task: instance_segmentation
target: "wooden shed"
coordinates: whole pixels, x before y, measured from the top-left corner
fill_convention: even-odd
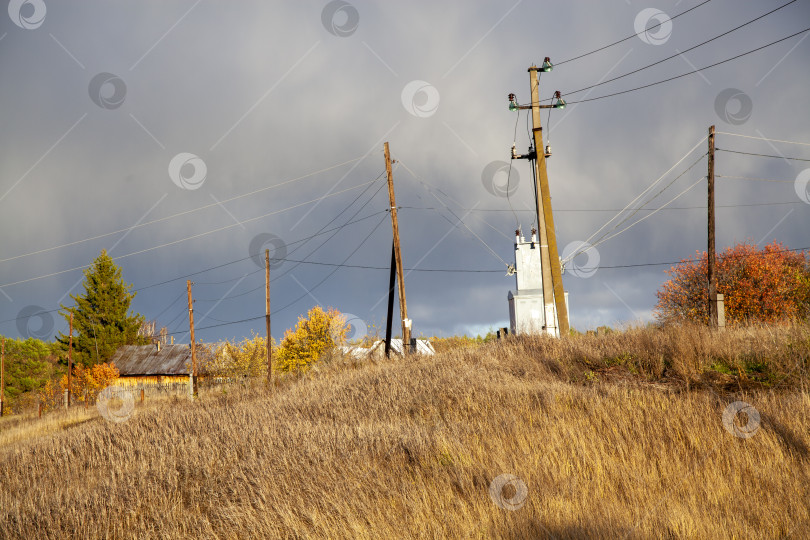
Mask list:
[[[119,371],[119,377],[113,384],[117,386],[149,390],[176,391],[188,389],[191,367],[191,350],[188,344],[169,345],[157,344],[139,346],[133,345],[120,347],[110,360]]]

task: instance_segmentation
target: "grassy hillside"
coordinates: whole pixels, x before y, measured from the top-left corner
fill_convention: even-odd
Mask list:
[[[808,538],[810,532],[810,396],[806,389],[810,355],[810,329],[806,326],[735,330],[716,337],[699,329],[639,330],[560,341],[543,338],[513,339],[445,352],[433,358],[392,359],[376,363],[337,362],[282,381],[273,389],[208,390],[196,403],[180,400],[148,404],[123,423],[109,423],[90,412],[71,417],[0,422],[0,537],[205,537],[513,538],[518,537],[595,538]],[[723,410],[738,399],[751,404],[760,416],[744,439],[747,416],[741,412],[735,425],[723,422]]]

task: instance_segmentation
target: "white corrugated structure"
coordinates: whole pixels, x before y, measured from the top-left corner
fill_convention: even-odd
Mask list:
[[[384,356],[385,348],[385,340],[376,340],[369,348],[361,347],[344,346],[339,348],[342,353],[353,356],[357,358],[376,357],[380,357]],[[412,338],[412,345],[415,341],[415,350],[412,350],[411,354],[434,355],[435,351],[429,340]],[[403,343],[401,338],[391,338],[391,352],[401,355],[403,350]]]
[[[546,304],[543,297],[543,285],[541,251],[535,235],[532,234],[531,241],[527,242],[522,235],[517,235],[515,245],[515,262],[516,290],[508,292],[508,297],[510,320],[510,333],[515,334],[532,334],[547,333],[555,337],[559,337],[558,323],[555,305],[553,301]],[[566,310],[568,307],[568,292],[565,296]],[[546,324],[547,320],[553,321],[551,325]]]

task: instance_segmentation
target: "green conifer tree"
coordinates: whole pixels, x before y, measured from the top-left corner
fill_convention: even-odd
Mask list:
[[[121,345],[146,344],[146,338],[139,336],[138,331],[144,321],[144,317],[138,314],[130,316],[129,311],[130,304],[136,293],[130,292],[132,285],[124,282],[122,278],[122,271],[104,249],[85,272],[84,295],[70,295],[76,305],[72,307],[61,306],[66,321],[73,312],[73,357],[75,363],[90,366],[98,363],[107,362]],[[59,334],[58,341],[66,351],[69,339],[67,334]]]

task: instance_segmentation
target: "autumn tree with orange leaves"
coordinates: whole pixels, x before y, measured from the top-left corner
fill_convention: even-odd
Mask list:
[[[119,371],[113,363],[101,363],[87,368],[81,365],[74,366],[73,376],[70,381],[71,393],[75,402],[85,402],[89,404],[95,403],[100,392],[112,384],[119,376]],[[38,392],[40,401],[43,405],[44,410],[49,410],[57,408],[61,405],[64,393],[68,386],[68,378],[65,373],[57,384],[55,381],[48,381]]]
[[[718,292],[724,295],[725,317],[727,324],[760,322],[767,323],[810,316],[810,253],[790,251],[782,244],[775,241],[760,250],[756,245],[745,243],[730,247],[717,255],[715,270]],[[685,259],[666,272],[672,277],[657,293],[656,317],[662,322],[689,321],[708,324],[708,254],[698,252],[695,258]]]

